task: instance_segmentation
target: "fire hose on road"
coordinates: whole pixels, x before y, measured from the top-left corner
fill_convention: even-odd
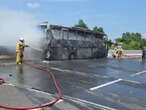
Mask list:
[[[26,63],[26,64],[35,69],[47,72],[50,74],[53,80],[53,82],[56,88],[59,95],[57,99],[47,104],[41,105],[42,106],[28,107],[10,107],[2,105],[0,105],[0,108],[8,109],[15,110],[22,110],[37,109],[51,106],[57,102],[62,98],[62,95],[59,87],[57,83],[54,75],[50,70],[43,68],[38,67],[30,63],[25,56],[24,54],[24,60]],[[0,78],[0,85],[4,84],[5,82],[6,81],[2,78]]]

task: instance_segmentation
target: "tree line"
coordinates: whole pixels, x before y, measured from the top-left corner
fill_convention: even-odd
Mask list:
[[[142,38],[142,35],[139,33],[135,33],[125,32],[127,33],[123,33],[121,38],[117,38],[114,40],[118,43],[123,43],[123,49],[132,50],[137,50],[142,49],[143,46],[146,46],[146,39]]]
[[[79,23],[75,25],[72,27],[76,27],[77,28],[89,30],[93,32],[97,32],[98,34],[98,32],[103,33],[103,38],[106,43],[109,44],[110,47],[112,45],[112,41],[110,39],[109,41],[106,33],[105,33],[103,28],[102,27],[94,26],[93,29],[90,29],[86,23],[81,19],[77,22]]]
[[[105,33],[102,27],[100,27],[94,26],[93,29],[90,29],[86,23],[81,19],[77,22],[79,23],[73,26],[74,27],[84,29],[85,29],[95,32],[100,32],[104,34],[105,34]]]
[[[126,32],[121,35],[123,36],[115,39],[114,39],[116,42],[117,45],[118,43],[122,43],[122,45],[123,49],[130,50],[130,49],[133,50],[137,50],[142,49],[143,46],[146,46],[146,39],[142,38],[142,35],[139,33],[134,33]],[[85,29],[95,32],[100,32],[104,34],[105,35],[104,38],[105,42],[109,45],[109,48],[112,48],[112,44],[115,44],[115,43],[112,42],[112,40],[108,39],[106,33],[105,33],[103,28],[102,27],[94,26],[93,29],[90,29],[86,23],[81,19],[77,22],[79,23],[75,25],[72,27],[82,28],[80,29]]]

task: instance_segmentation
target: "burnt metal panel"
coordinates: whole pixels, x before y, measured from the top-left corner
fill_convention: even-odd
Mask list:
[[[57,60],[74,59],[80,59],[95,58],[106,57],[107,55],[107,51],[105,43],[103,39],[103,33],[96,33],[92,32],[89,30],[85,30],[76,28],[72,28],[60,26],[54,25],[50,25],[46,32],[47,33],[49,32],[46,37],[46,41],[47,39],[49,43],[44,45],[45,48],[44,53],[47,59],[52,60]]]

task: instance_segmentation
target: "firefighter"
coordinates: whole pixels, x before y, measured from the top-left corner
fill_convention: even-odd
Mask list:
[[[123,50],[121,46],[118,46],[117,50],[116,51],[117,56],[120,60],[122,58],[123,54]]]
[[[112,52],[113,59],[114,58],[118,57],[117,56],[117,48],[116,46]]]
[[[145,45],[142,49],[142,59],[145,59],[146,57],[146,49]]]
[[[16,46],[16,54],[17,52],[16,63],[18,64],[22,64],[23,58],[23,54],[25,46],[26,47],[30,47],[27,45],[25,45],[24,40],[23,38],[20,38],[19,41]]]

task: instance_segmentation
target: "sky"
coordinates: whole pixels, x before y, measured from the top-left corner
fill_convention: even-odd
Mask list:
[[[114,39],[118,37],[121,37],[123,32],[137,32],[141,33],[145,38],[146,34],[146,16],[145,11],[146,13],[146,8],[145,3],[146,5],[146,0],[0,0],[0,14],[2,17],[1,13],[4,12],[8,12],[8,11],[16,13],[23,13],[33,17],[39,23],[44,21],[48,21],[49,24],[54,24],[66,26],[72,26],[76,24],[77,24],[79,19],[83,19],[88,26],[92,29],[94,26],[103,27],[106,34],[108,35],[109,39]],[[19,14],[16,15],[19,16]],[[28,21],[27,19],[26,22]]]

